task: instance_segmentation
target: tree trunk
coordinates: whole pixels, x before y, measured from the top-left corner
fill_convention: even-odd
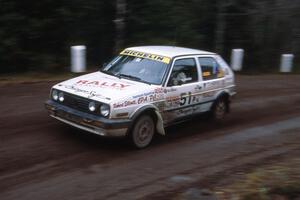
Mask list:
[[[226,24],[225,11],[225,9],[223,1],[220,1],[217,5],[217,15],[215,33],[215,49],[219,54],[223,54],[224,52],[224,40]]]
[[[116,32],[115,49],[114,47],[115,53],[119,53],[119,52],[123,47],[124,43],[125,25],[125,17],[127,4],[126,0],[116,0],[116,19],[114,20],[115,24]]]

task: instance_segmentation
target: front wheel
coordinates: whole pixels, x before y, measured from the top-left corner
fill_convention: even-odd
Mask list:
[[[151,142],[153,138],[155,131],[155,127],[153,119],[148,115],[144,115],[140,117],[139,117],[135,123],[132,130],[131,135],[130,133],[131,138],[130,138],[133,145],[134,146],[137,148],[141,149],[147,147]]]

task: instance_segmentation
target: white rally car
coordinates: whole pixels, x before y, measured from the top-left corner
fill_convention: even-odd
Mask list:
[[[165,134],[164,127],[177,123],[200,113],[210,112],[216,120],[222,120],[229,109],[230,99],[235,93],[234,74],[223,59],[219,55],[209,52],[186,48],[166,46],[142,46],[138,47],[127,48],[99,71],[68,80],[55,85],[51,89],[50,99],[45,104],[50,116],[75,127],[103,136],[128,136],[133,144],[138,148],[143,148],[149,145],[155,133]]]

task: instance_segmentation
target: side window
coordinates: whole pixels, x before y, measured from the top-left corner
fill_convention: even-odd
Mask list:
[[[224,77],[224,73],[222,69],[216,61],[216,60],[212,58],[207,58],[202,57],[198,58],[198,59],[201,66],[202,72],[202,76],[204,81],[206,80],[210,80]]]
[[[198,72],[196,63],[194,58],[186,58],[184,59],[179,59],[175,61],[170,78],[168,84],[168,86],[174,86],[179,85],[196,82],[198,81]]]

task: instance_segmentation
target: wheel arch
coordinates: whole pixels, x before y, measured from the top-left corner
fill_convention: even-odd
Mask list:
[[[230,95],[229,93],[225,91],[221,91],[218,95],[217,93],[215,100],[214,103],[213,103],[211,108],[213,108],[218,100],[224,98],[226,103],[226,110],[227,108],[226,112],[228,113],[230,110]]]
[[[153,119],[156,126],[156,130],[159,134],[164,135],[165,135],[165,133],[162,116],[161,115],[158,109],[158,108],[153,105],[147,105],[137,109],[132,115],[130,118],[132,121],[132,123],[129,129],[127,130],[131,131],[134,124],[137,119],[144,114],[146,114],[150,115]]]

